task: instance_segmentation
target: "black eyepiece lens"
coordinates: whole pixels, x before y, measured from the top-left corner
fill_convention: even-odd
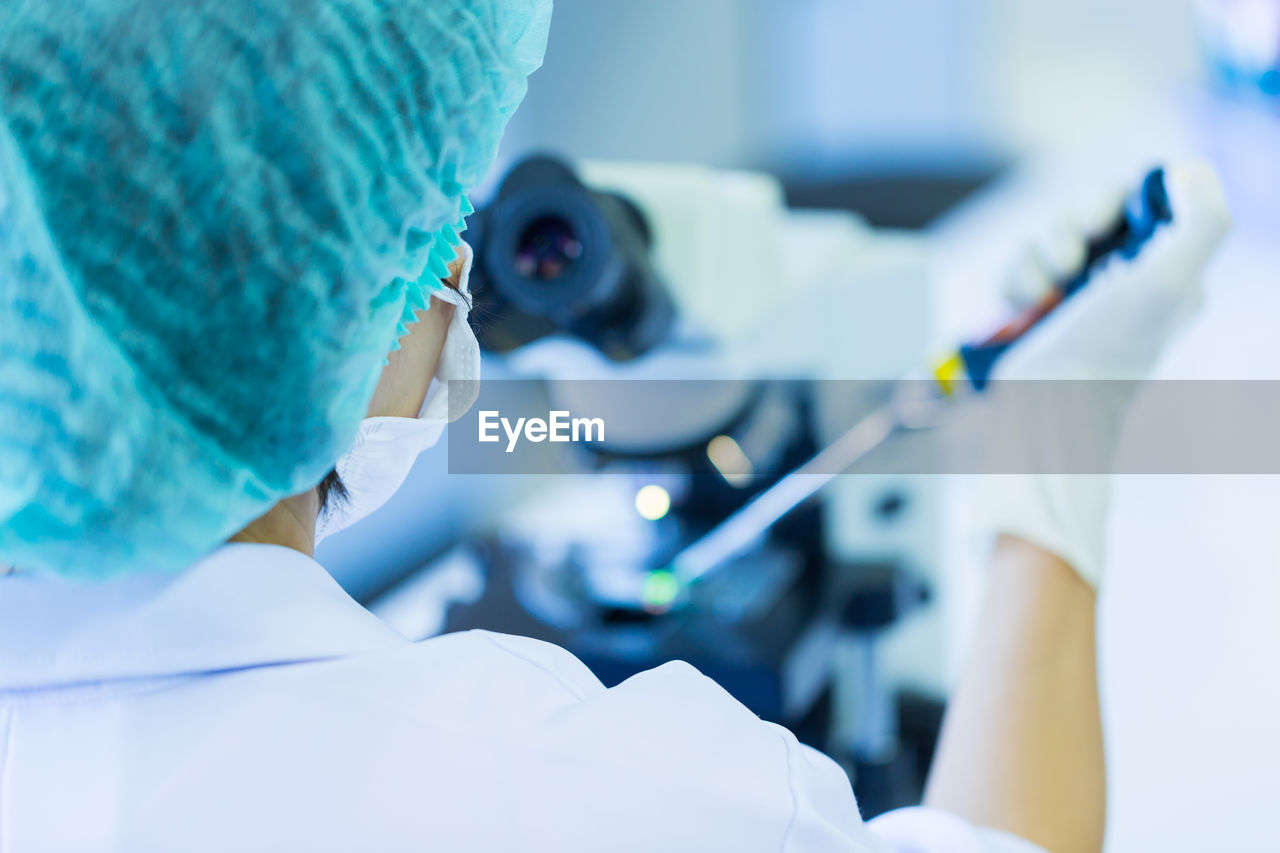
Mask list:
[[[545,282],[555,281],[570,271],[584,253],[584,247],[568,221],[556,216],[547,216],[533,220],[522,232],[517,243],[515,266],[517,273],[527,279]]]

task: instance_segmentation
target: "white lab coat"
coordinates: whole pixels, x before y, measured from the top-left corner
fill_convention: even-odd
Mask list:
[[[911,809],[864,826],[845,776],[835,764],[755,716],[687,664],[669,664],[607,690],[569,653],[538,641],[474,631],[411,644],[349,598],[317,563],[297,553],[273,546],[232,544],[177,577],[140,576],[91,585],[21,574],[0,578],[0,852],[9,853],[196,851],[463,851],[587,853],[606,851],[713,851],[1025,853],[1036,848],[1005,835],[975,829],[939,813]]]

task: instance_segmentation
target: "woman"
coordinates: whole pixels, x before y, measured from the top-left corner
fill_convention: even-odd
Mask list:
[[[895,813],[864,826],[843,771],[780,728],[761,722],[689,666],[673,663],[607,690],[567,652],[532,640],[475,632],[410,644],[351,601],[311,557],[316,537],[374,508],[456,411],[479,367],[465,299],[470,253],[457,237],[468,190],[488,169],[502,128],[542,56],[551,6],[545,0],[12,0],[0,30],[0,560],[21,567],[0,581],[0,850],[488,850],[1089,851],[1102,843],[1104,771],[1094,668],[1094,610],[1106,485],[1100,478],[1025,479],[997,485],[992,528],[1001,531],[977,653],[949,714],[925,809]],[[1198,293],[1199,272],[1226,225],[1212,177],[1193,170],[1171,178],[1176,221],[1133,266],[1114,270],[1054,316],[1005,368],[1010,378],[1143,376]]]

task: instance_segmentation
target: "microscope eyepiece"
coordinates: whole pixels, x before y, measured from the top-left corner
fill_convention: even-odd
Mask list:
[[[549,335],[566,334],[584,340],[612,359],[622,361],[639,357],[667,338],[674,321],[674,302],[652,266],[650,231],[639,208],[619,195],[596,191],[584,185],[567,165],[549,157],[535,157],[518,164],[503,182],[496,199],[473,217],[471,233],[478,261],[473,288],[488,309],[489,320],[480,330],[481,343],[490,350],[509,351]]]
[[[552,281],[560,278],[570,271],[582,257],[584,250],[583,244],[568,221],[554,214],[537,219],[526,228],[518,240],[514,262],[517,273],[530,281]]]

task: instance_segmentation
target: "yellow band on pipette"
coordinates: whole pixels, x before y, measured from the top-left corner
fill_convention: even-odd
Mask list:
[[[935,366],[934,375],[940,389],[944,396],[951,396],[966,379],[966,366],[961,353],[957,352]]]

